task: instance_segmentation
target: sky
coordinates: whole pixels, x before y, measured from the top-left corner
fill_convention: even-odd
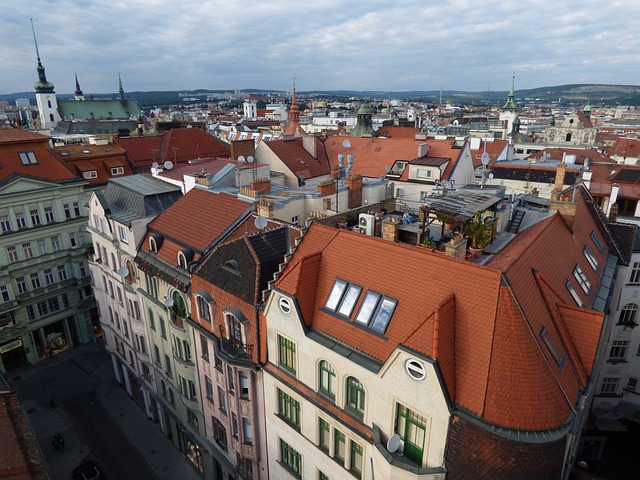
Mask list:
[[[330,0],[179,0],[37,0],[21,1],[1,0],[0,94],[31,91],[37,79],[37,63],[30,18],[35,27],[41,60],[48,80],[54,84],[56,93],[74,93],[76,73],[84,94],[117,92],[119,71],[125,92],[165,90],[222,89],[228,90],[249,88],[290,91],[295,76],[297,90],[366,90],[389,91],[431,90],[508,91],[515,73],[516,90],[556,85],[594,83],[624,85],[640,85],[640,0],[382,0],[352,1]]]

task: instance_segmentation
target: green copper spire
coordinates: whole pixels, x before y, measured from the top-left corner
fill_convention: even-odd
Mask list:
[[[516,104],[514,99],[515,97],[515,87],[514,89],[515,81],[515,73],[512,78],[512,86],[510,91],[509,92],[507,100],[505,104],[502,109],[504,111],[516,111],[517,109]]]
[[[35,31],[32,18],[30,18],[36,51],[38,64],[37,69],[39,80],[34,86],[36,93],[54,93],[54,85],[46,80],[45,69],[41,62]]]
[[[125,101],[124,91],[122,85],[122,83],[121,79],[120,72],[118,72],[119,86],[119,98],[121,101]]]

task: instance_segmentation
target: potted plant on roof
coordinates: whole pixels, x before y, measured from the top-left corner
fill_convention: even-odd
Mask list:
[[[471,240],[470,252],[478,254],[483,251],[487,244],[491,242],[493,234],[493,226],[484,222],[484,211],[479,209],[467,224],[467,232]]]

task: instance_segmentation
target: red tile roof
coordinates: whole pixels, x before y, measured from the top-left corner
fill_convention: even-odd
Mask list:
[[[233,195],[222,193],[217,194],[209,191],[198,189],[192,189],[161,214],[148,224],[148,231],[145,239],[141,246],[142,250],[149,251],[148,238],[155,233],[163,234],[164,240],[158,252],[158,257],[172,265],[177,265],[177,252],[184,248],[191,248],[196,255],[194,261],[198,259],[203,250],[225,233],[253,209],[253,204],[239,200]]]
[[[285,139],[274,140],[264,143],[289,169],[296,176],[304,175],[305,180],[306,179],[330,174],[330,168],[326,153],[321,141],[318,137],[313,137],[317,154],[315,158],[303,147],[303,137],[296,137],[296,138],[284,140]]]
[[[160,135],[151,137],[135,137],[115,138],[114,143],[125,149],[127,156],[137,169],[149,169],[154,161],[161,164],[168,160],[174,163],[183,163],[197,158],[218,157],[230,157],[230,148],[218,139],[197,128],[182,128],[180,129],[173,129]]]
[[[565,286],[576,264],[580,264],[592,285],[598,285],[598,279],[581,252],[595,226],[587,207],[581,202],[571,230],[558,214],[529,228],[484,266],[458,260],[417,247],[410,247],[312,223],[275,287],[296,297],[304,320],[310,326],[382,362],[401,344],[438,360],[450,396],[457,404],[480,415],[489,422],[506,427],[527,430],[549,429],[561,426],[568,420],[581,386],[585,385],[592,365],[603,319],[603,314],[578,308]],[[383,338],[352,322],[368,289],[399,301]],[[360,286],[363,290],[350,321],[341,320],[322,308],[337,277]],[[542,327],[567,365],[560,369],[542,338]],[[580,323],[589,323],[583,331],[575,332]],[[587,304],[595,294],[595,287],[589,297],[582,295]],[[596,251],[601,266],[605,259]]]
[[[0,128],[0,182],[16,175],[32,177],[53,181],[80,181],[80,177],[55,156],[49,146],[50,137],[18,129],[6,129]],[[27,152],[32,151],[36,158],[37,164],[22,165],[18,152]]]
[[[418,132],[418,129],[411,127],[389,126],[381,126],[377,131],[378,136],[390,138],[398,138],[414,140],[415,136]]]
[[[474,169],[482,165],[482,154],[486,152],[489,156],[490,162],[488,163],[493,164],[507,147],[509,143],[507,140],[496,139],[488,142],[480,141],[480,148],[476,150],[471,150]]]
[[[70,169],[77,171],[80,176],[87,172],[92,171],[96,171],[96,178],[89,178],[89,184],[93,185],[98,184],[106,184],[110,178],[114,178],[125,175],[132,175],[134,172],[126,158],[124,149],[112,144],[105,145],[68,145],[54,148],[53,151],[57,157],[68,165]],[[112,173],[112,168],[117,168],[122,167],[122,173],[114,175]]]
[[[387,167],[392,167],[396,160],[410,161],[418,158],[418,147],[422,144],[428,144],[428,156],[452,159],[443,175],[443,179],[447,179],[455,166],[462,150],[454,147],[455,139],[437,140],[413,140],[415,139],[373,137],[369,138],[338,136],[327,137],[324,143],[329,160],[334,167],[338,165],[338,154],[352,153],[355,157],[352,173],[368,177],[379,177],[387,174]],[[347,138],[352,146],[348,149],[344,148],[343,143]]]

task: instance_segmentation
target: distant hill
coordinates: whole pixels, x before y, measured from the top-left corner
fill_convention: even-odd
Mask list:
[[[640,105],[640,86],[588,84],[571,84],[573,85],[550,86],[516,91],[516,100],[519,105],[531,103],[585,104],[588,100],[593,106]],[[500,106],[505,102],[508,92],[504,91],[471,92],[450,90],[412,91],[395,92],[391,91],[321,90],[298,91],[299,97],[318,97],[336,99],[358,98],[376,101],[388,98],[397,98],[406,100],[439,103],[441,95],[443,102],[459,104],[493,105]],[[156,106],[176,104],[186,104],[205,101],[203,94],[229,92],[229,90],[215,90],[200,89],[196,90],[166,91],[127,92],[126,97],[137,101],[144,108]],[[17,98],[29,98],[32,104],[35,105],[35,92],[19,92],[17,93],[0,95],[0,99],[14,103]],[[245,89],[240,92],[260,94],[268,93],[286,95],[288,92],[257,89]],[[117,98],[118,93],[107,93],[105,94],[86,94],[87,98]],[[73,94],[58,94],[58,98],[73,98]],[[184,101],[191,94],[195,100]]]

